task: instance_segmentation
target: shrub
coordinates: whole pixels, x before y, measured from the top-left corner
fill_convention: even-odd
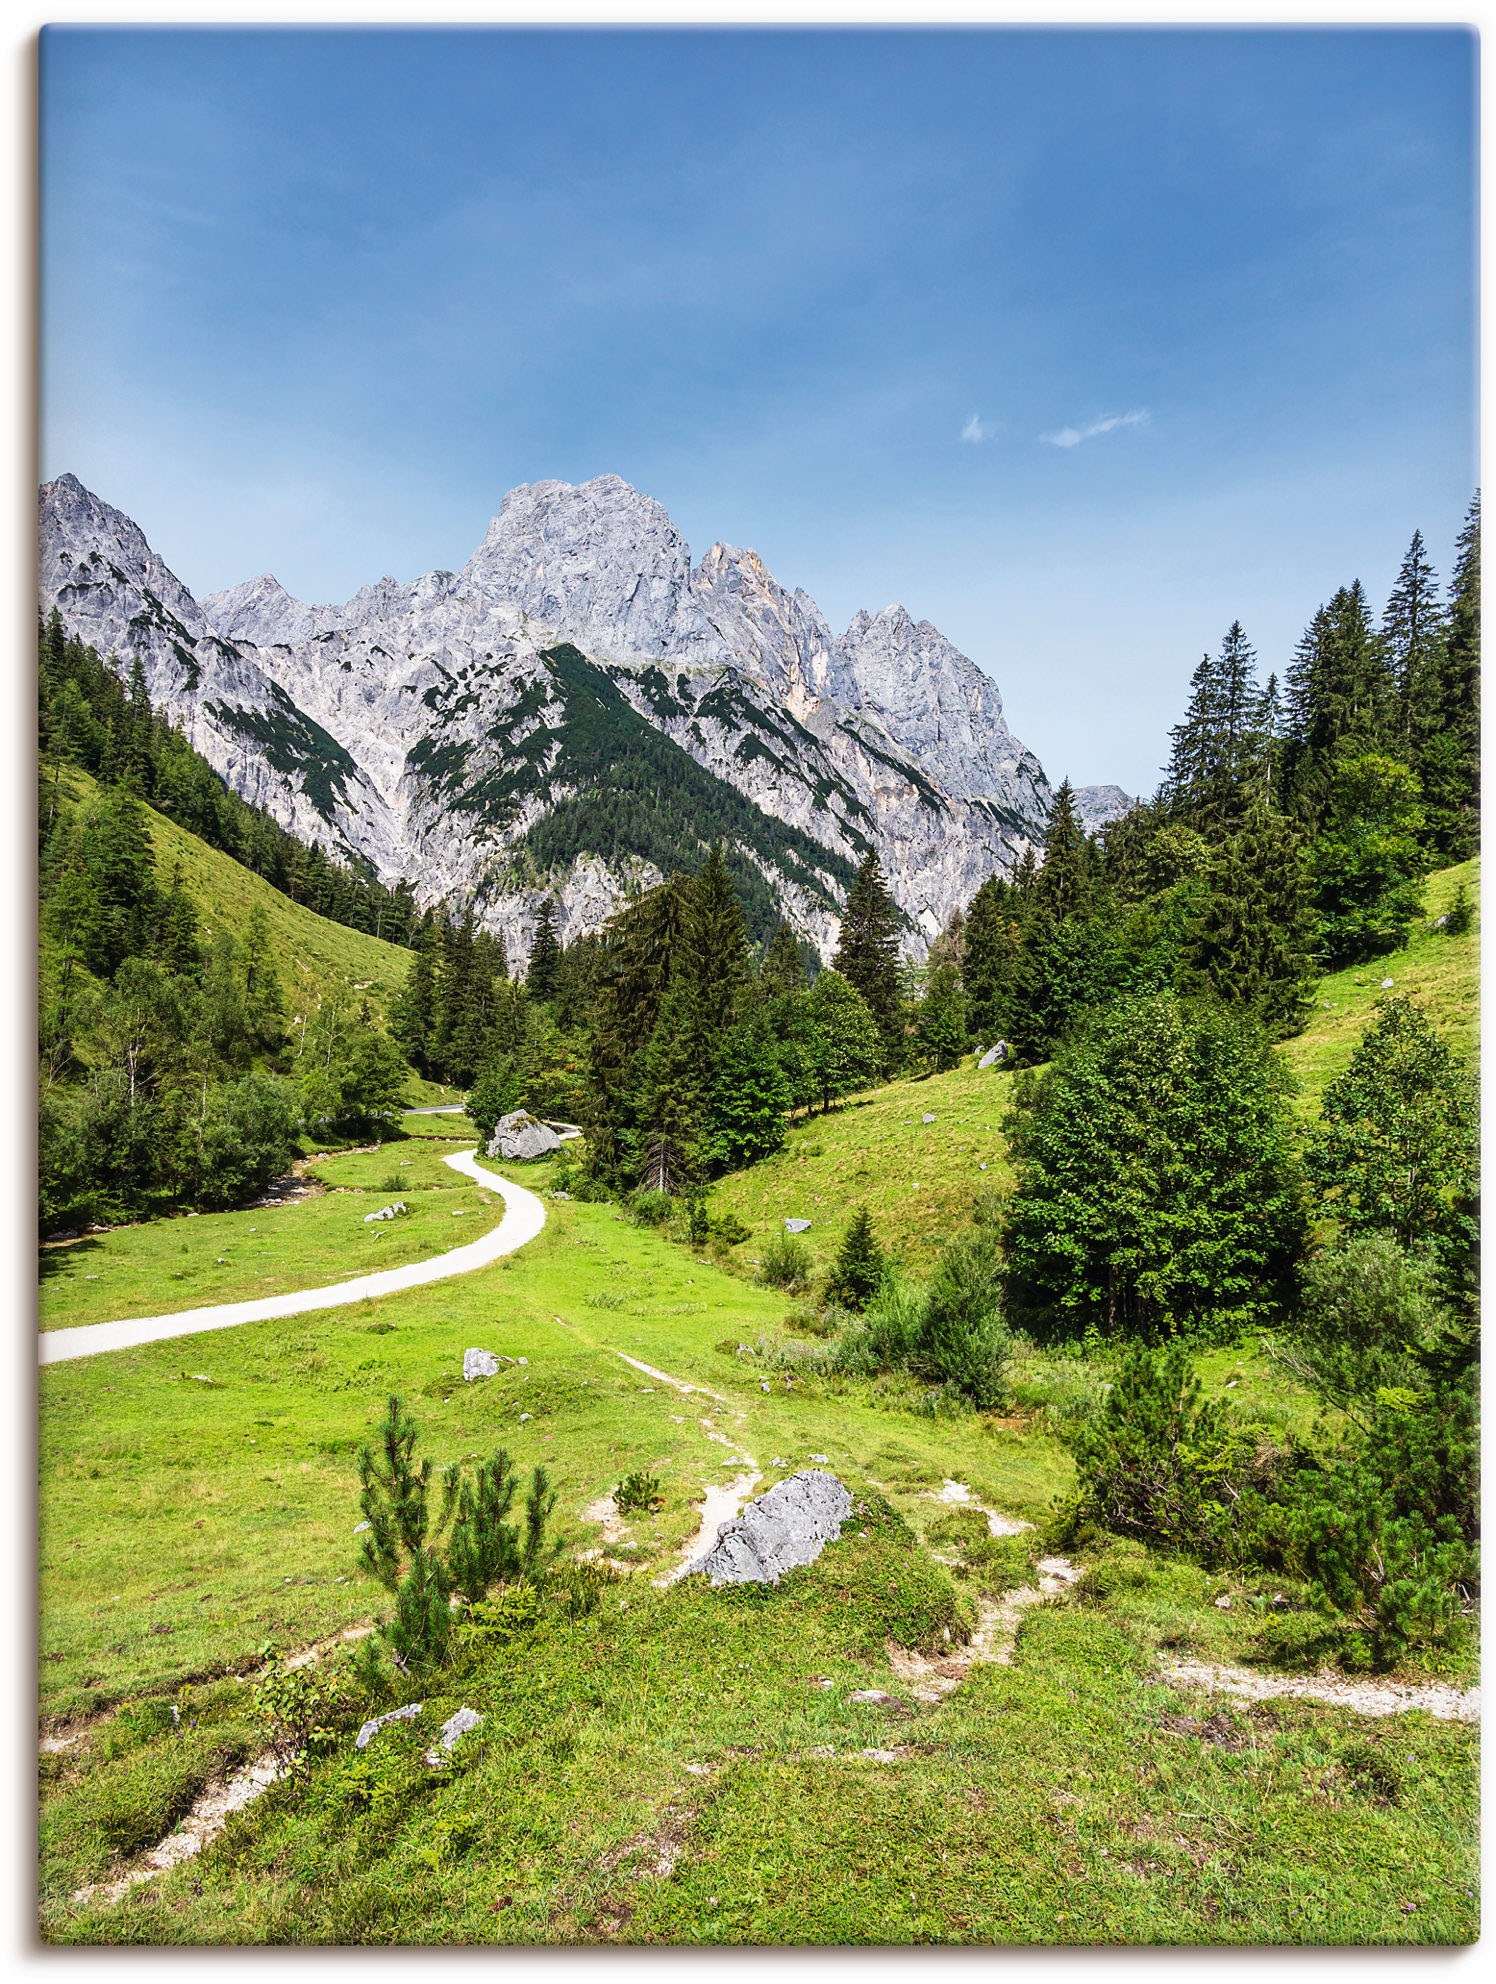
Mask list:
[[[927,1288],[914,1362],[919,1372],[960,1393],[979,1409],[990,1409],[1001,1403],[1007,1364],[1012,1352],[1012,1337],[1001,1314],[1002,1261],[997,1234],[989,1228],[977,1228],[972,1234],[947,1245]]]
[[[885,1370],[908,1368],[914,1356],[924,1324],[925,1300],[923,1287],[902,1275],[890,1273],[861,1316],[843,1332],[836,1351],[836,1368],[852,1374],[869,1375]]]
[[[615,1506],[620,1514],[639,1513],[651,1513],[664,1506],[659,1476],[641,1470],[637,1470],[627,1475],[619,1484],[614,1493]]]
[[[1076,1464],[1080,1485],[1071,1520],[1094,1519],[1113,1532],[1213,1560],[1223,1555],[1243,1493],[1256,1470],[1250,1445],[1232,1428],[1225,1405],[1204,1401],[1186,1349],[1177,1343],[1159,1352],[1136,1344],[1125,1348],[1099,1413],[1070,1430],[1065,1438]]]
[[[711,1214],[707,1221],[707,1232],[710,1237],[728,1246],[737,1246],[751,1238],[752,1228],[729,1210]]]
[[[1442,926],[1443,934],[1448,937],[1456,937],[1468,934],[1474,923],[1474,908],[1465,885],[1462,881],[1457,887],[1452,903],[1443,920]]]
[[[1344,1239],[1307,1262],[1301,1277],[1302,1293],[1292,1329],[1272,1344],[1274,1354],[1323,1399],[1362,1423],[1383,1390],[1420,1390],[1422,1375],[1415,1352],[1436,1339],[1445,1315],[1436,1297],[1431,1262],[1411,1254],[1386,1235],[1370,1233]]]
[[[547,1532],[557,1498],[543,1467],[534,1468],[522,1527],[506,1520],[518,1490],[518,1474],[503,1449],[470,1474],[458,1463],[441,1471],[438,1500],[433,1504],[433,1463],[429,1457],[416,1464],[417,1425],[393,1395],[375,1445],[360,1449],[361,1511],[369,1527],[361,1548],[362,1566],[395,1596],[396,1612],[378,1631],[402,1672],[442,1664],[452,1649],[454,1599],[476,1606],[498,1585],[532,1579],[544,1571],[561,1547]],[[362,1674],[372,1681],[375,1651],[364,1655]]]
[[[626,1203],[629,1215],[636,1225],[648,1228],[657,1228],[670,1219],[677,1206],[671,1194],[662,1190],[640,1189],[631,1194]]]
[[[761,1284],[790,1292],[800,1292],[809,1286],[813,1271],[813,1259],[808,1245],[796,1235],[786,1233],[772,1236],[763,1249],[758,1271],[758,1279]]]

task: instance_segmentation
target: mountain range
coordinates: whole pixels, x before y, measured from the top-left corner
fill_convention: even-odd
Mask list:
[[[132,522],[66,473],[41,489],[41,608],[124,671],[138,659],[152,700],[237,792],[305,839],[414,889],[419,903],[466,907],[524,956],[542,898],[555,896],[563,938],[596,928],[626,895],[699,858],[712,839],[727,843],[758,935],[781,913],[826,957],[835,943],[839,907],[859,860],[875,847],[906,923],[905,949],[918,956],[958,906],[1040,840],[1053,795],[1040,763],[1008,730],[997,684],[934,628],[897,605],[858,614],[838,636],[805,591],[786,592],[753,552],[715,543],[697,566],[662,506],[612,474],[576,486],[548,480],[512,490],[466,565],[404,583],[386,576],[338,606],[302,603],[267,574],[196,601]],[[1116,786],[1079,791],[1080,813],[1094,827],[1131,803]]]

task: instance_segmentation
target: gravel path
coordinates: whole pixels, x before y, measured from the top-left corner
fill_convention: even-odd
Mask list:
[[[42,1332],[38,1341],[39,1362],[47,1364],[228,1327],[336,1307],[399,1292],[480,1269],[535,1239],[546,1222],[545,1204],[534,1193],[479,1165],[475,1150],[445,1157],[444,1163],[502,1196],[506,1210],[497,1225],[478,1240],[428,1259],[319,1288],[174,1313]]]
[[[1422,1710],[1437,1719],[1474,1723],[1480,1720],[1480,1688],[1461,1689],[1440,1683],[1405,1685],[1377,1679],[1349,1680],[1331,1674],[1281,1675],[1207,1663],[1183,1661],[1162,1665],[1161,1678],[1176,1685],[1198,1686],[1253,1700],[1287,1697],[1321,1701],[1362,1715],[1377,1716]]]

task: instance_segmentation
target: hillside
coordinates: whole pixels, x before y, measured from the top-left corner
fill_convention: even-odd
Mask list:
[[[804,1237],[819,1270],[830,1263],[853,1208],[865,1203],[881,1238],[915,1267],[925,1267],[967,1214],[973,1192],[1007,1180],[1006,1155],[1000,1124],[1009,1106],[1013,1076],[977,1069],[973,1055],[948,1074],[890,1084],[836,1111],[793,1124],[781,1154],[718,1182],[714,1202],[749,1224],[754,1237],[740,1249],[745,1262],[786,1217],[811,1220]],[[1472,901],[1478,903],[1479,861],[1435,872],[1425,886],[1425,913],[1405,948],[1380,960],[1325,976],[1317,989],[1313,1014],[1305,1033],[1285,1043],[1280,1052],[1301,1085],[1297,1106],[1308,1118],[1316,1114],[1324,1087],[1348,1062],[1390,977],[1393,991],[1417,1000],[1460,1053],[1476,1052],[1479,929],[1452,939],[1432,927],[1463,883]]]
[[[239,932],[257,903],[266,915],[273,938],[276,964],[294,1004],[298,993],[316,993],[336,981],[366,991],[375,1010],[386,1014],[410,967],[412,952],[327,919],[293,901],[239,863],[148,806],[147,811],[154,858],[163,887],[178,873],[202,920],[205,937],[220,927]],[[60,790],[63,797],[79,805],[98,793],[97,782],[75,765],[62,771]]]

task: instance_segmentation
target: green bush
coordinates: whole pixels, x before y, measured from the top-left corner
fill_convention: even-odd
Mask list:
[[[676,1211],[676,1201],[669,1192],[641,1189],[631,1194],[626,1202],[627,1211],[635,1224],[647,1228],[657,1228],[666,1223]]]
[[[810,1285],[813,1272],[813,1258],[807,1244],[797,1236],[786,1233],[773,1235],[764,1245],[760,1259],[757,1278],[761,1284],[794,1293],[802,1291]]]
[[[637,1470],[625,1476],[614,1492],[614,1504],[620,1514],[639,1513],[651,1513],[664,1505],[659,1477],[642,1470]]]
[[[1001,1314],[1002,1260],[997,1234],[990,1228],[978,1227],[968,1236],[947,1245],[926,1290],[914,1361],[916,1371],[968,1399],[979,1410],[993,1409],[1003,1401],[1006,1370],[1014,1342]]]

